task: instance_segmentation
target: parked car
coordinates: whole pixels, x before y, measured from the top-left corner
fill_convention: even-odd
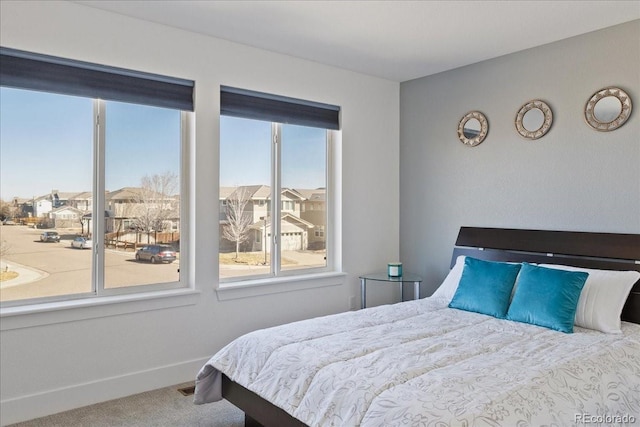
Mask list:
[[[87,239],[83,237],[76,237],[71,242],[71,246],[72,248],[85,249],[91,249],[92,247],[92,240]]]
[[[16,225],[16,223],[12,220],[6,219],[1,223],[4,225]]]
[[[171,263],[176,260],[176,253],[171,246],[165,245],[147,245],[137,250],[135,257],[136,261],[146,260],[152,263],[157,263],[164,262]]]
[[[59,242],[60,240],[60,235],[55,231],[45,231],[47,232],[43,232],[40,236],[40,241],[45,242]]]

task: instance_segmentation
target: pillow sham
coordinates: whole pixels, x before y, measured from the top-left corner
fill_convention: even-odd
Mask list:
[[[466,257],[460,281],[449,307],[486,314],[499,318],[504,318],[507,312],[513,287],[522,264],[516,264],[483,260]]]
[[[572,333],[577,306],[580,295],[588,276],[587,272],[577,272],[541,267],[523,262],[517,287],[507,313],[506,319],[540,326],[567,333]]]
[[[449,303],[452,299],[457,289],[462,273],[466,256],[461,255],[456,258],[456,262],[442,283],[431,296],[435,298],[443,298]]]
[[[579,299],[574,323],[576,326],[608,333],[621,333],[621,322],[620,318],[624,305],[633,286],[640,278],[640,272],[634,271],[620,271],[591,269],[551,264],[539,264],[544,267],[568,271],[576,271],[585,272],[589,274]]]

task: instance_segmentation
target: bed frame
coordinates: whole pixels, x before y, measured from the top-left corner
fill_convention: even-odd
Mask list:
[[[556,231],[490,228],[461,227],[451,261],[451,268],[460,254],[486,260],[558,264],[589,268],[615,270],[631,270],[640,271],[640,234],[626,234]],[[306,425],[284,411],[223,375],[222,390],[223,397],[245,412],[245,427],[298,427]],[[634,286],[628,298],[622,313],[622,320],[640,324],[640,280]]]
[[[640,271],[640,234],[626,234],[506,229],[461,227],[452,256],[451,267],[455,264],[456,256],[465,255],[486,260],[560,264],[588,268],[626,271],[631,270]],[[640,281],[633,286],[622,313],[622,320],[640,324]]]

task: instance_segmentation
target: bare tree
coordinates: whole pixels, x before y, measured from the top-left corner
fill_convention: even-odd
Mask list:
[[[132,216],[136,218],[134,222],[138,229],[147,233],[154,231],[162,231],[166,221],[176,216],[179,209],[179,199],[176,195],[178,184],[178,178],[176,174],[167,171],[162,174],[156,174],[151,176],[145,175],[141,180],[141,186],[136,192]]]
[[[4,220],[8,218],[11,219],[17,217],[18,211],[18,209],[10,202],[5,202],[4,200],[0,200],[0,220]]]
[[[246,187],[239,187],[226,199],[226,212],[227,222],[223,227],[223,238],[235,243],[235,258],[238,259],[240,244],[246,241],[249,237],[250,227],[253,221],[250,213],[245,211],[246,206],[250,199],[250,193]]]

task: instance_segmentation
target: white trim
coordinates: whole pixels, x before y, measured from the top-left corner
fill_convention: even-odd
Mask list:
[[[180,116],[180,129],[181,135],[179,187],[180,189],[180,218],[178,226],[178,230],[180,234],[180,261],[179,281],[181,288],[188,288],[190,283],[195,283],[195,278],[192,278],[192,272],[194,272],[192,254],[194,253],[191,248],[195,241],[192,231],[195,220],[189,217],[190,212],[195,212],[195,206],[191,205],[193,198],[191,197],[190,188],[195,190],[195,183],[190,186],[190,180],[191,172],[190,163],[192,160],[191,153],[193,152],[195,131],[194,113],[181,111]]]
[[[287,292],[330,286],[340,286],[346,283],[346,273],[333,272],[325,273],[309,274],[293,276],[281,276],[274,278],[237,281],[226,283],[220,283],[216,291],[219,300],[222,301],[266,295]]]
[[[271,232],[271,263],[271,275],[277,277],[281,274],[281,223],[282,209],[281,166],[282,125],[278,123],[272,122],[271,126],[272,130],[272,160],[271,167],[272,179]]]
[[[83,320],[108,317],[118,315],[156,310],[196,304],[201,291],[181,288],[172,290],[126,294],[103,297],[95,297],[54,302],[9,307],[0,309],[0,330],[2,331]],[[99,306],[99,311],[95,308]]]
[[[92,291],[96,292],[98,295],[102,295],[105,290],[104,276],[105,258],[104,234],[105,230],[105,212],[106,206],[105,193],[106,165],[105,167],[106,149],[106,128],[107,114],[105,101],[100,99],[94,99],[94,158],[93,179],[93,202],[91,238],[94,246],[91,249],[93,256],[93,262],[91,266],[92,278]]]
[[[327,268],[333,271],[342,271],[342,211],[342,196],[343,190],[342,169],[342,131],[329,131],[327,135],[328,148],[327,153],[327,189],[325,199],[326,219],[325,240],[327,259]]]
[[[193,380],[197,371],[208,361],[209,357],[205,357],[153,368],[146,370],[69,386],[4,400],[0,401],[0,425],[6,425],[37,418],[72,409],[160,388],[168,387]]]

